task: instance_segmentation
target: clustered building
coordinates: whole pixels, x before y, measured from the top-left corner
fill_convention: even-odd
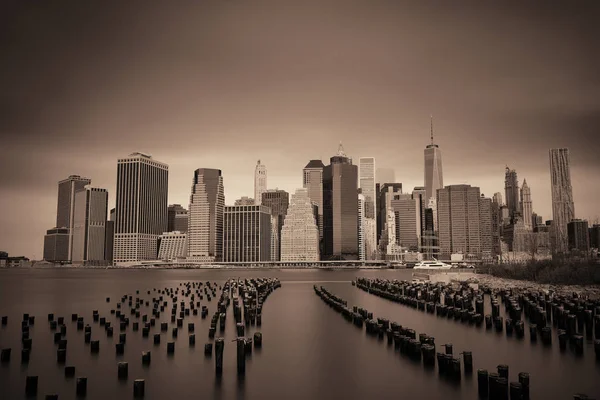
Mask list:
[[[354,164],[340,143],[337,154],[330,158],[328,166],[320,160],[310,160],[303,170],[303,186],[291,196],[284,190],[267,188],[267,167],[258,160],[254,176],[254,198],[242,197],[229,206],[225,203],[223,175],[221,169],[201,168],[194,170],[188,209],[179,204],[168,205],[168,165],[142,153],[133,153],[117,162],[116,206],[108,214],[108,191],[90,187],[91,180],[74,174],[59,182],[56,226],[47,231],[44,241],[44,259],[51,262],[90,265],[137,265],[145,262],[204,263],[228,262],[232,263],[301,262],[360,260],[404,261],[415,258],[452,260],[521,261],[571,253],[584,257],[594,248],[600,247],[600,224],[589,227],[587,221],[575,218],[570,175],[568,149],[550,149],[550,164],[553,219],[545,222],[533,209],[531,190],[525,179],[520,187],[516,169],[505,168],[505,194],[497,192],[490,198],[483,195],[479,187],[463,184],[444,185],[441,150],[434,141],[432,120],[431,141],[424,150],[424,185],[405,193],[390,168],[376,168],[375,157],[360,157],[358,166]]]

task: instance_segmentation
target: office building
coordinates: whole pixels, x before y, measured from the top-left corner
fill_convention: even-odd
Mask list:
[[[492,219],[491,223],[492,253],[492,257],[496,258],[498,256],[502,253],[501,241],[502,235],[502,220],[500,212],[502,206],[497,202],[502,199],[494,196],[491,203],[491,213]]]
[[[117,168],[115,237],[114,242],[114,265],[125,265],[146,260],[155,260],[158,255],[158,238],[167,228],[168,165],[153,159],[150,155],[137,152],[118,160]]]
[[[498,204],[498,206],[500,206],[504,205],[503,202],[503,197],[501,193],[499,192],[495,192],[492,199],[493,202]]]
[[[386,224],[388,216],[387,215],[387,211],[391,206],[391,201],[395,195],[402,194],[402,183],[386,183],[380,186],[378,184],[377,199],[377,226],[376,225],[377,233],[377,241],[380,242],[382,234],[385,229]]]
[[[521,194],[520,203],[520,207],[526,229],[530,231],[533,230],[533,213],[531,195],[531,191],[525,179],[524,179],[520,194]]]
[[[357,195],[358,169],[346,155],[340,143],[337,155],[330,158],[330,164],[323,169],[323,193],[324,259],[335,260],[358,260],[358,199]]]
[[[375,218],[375,211],[376,195],[375,191],[376,187],[375,176],[375,157],[359,157],[359,187],[364,198],[365,206],[365,212],[364,216],[367,218]]]
[[[403,250],[416,251],[420,251],[422,229],[421,224],[421,196],[414,197],[410,194],[395,194],[390,201],[390,205],[394,213],[395,219],[395,226],[396,230],[395,235],[398,244]]]
[[[574,252],[578,252],[585,253],[589,252],[590,248],[588,221],[579,219],[574,219],[567,224],[568,240],[568,245],[569,251]]]
[[[113,254],[114,252],[114,229],[116,214],[116,210],[114,207],[110,212],[109,220],[106,221],[105,232],[105,243],[104,258],[108,265],[112,265],[114,260]]]
[[[438,190],[437,195],[439,239],[440,253],[443,258],[450,258],[451,254],[457,253],[461,253],[468,257],[469,255],[477,257],[481,256],[481,234],[480,211],[480,188],[468,185],[450,185]]]
[[[431,143],[427,145],[424,151],[425,171],[425,175],[424,179],[425,183],[426,200],[436,196],[436,190],[443,188],[443,181],[442,158],[441,151],[438,145],[434,144],[433,131],[433,120],[431,117]]]
[[[223,215],[225,204],[222,172],[218,169],[200,168],[194,172],[188,215],[188,228],[187,232],[188,250],[187,255],[190,260],[201,262],[210,262],[222,260],[223,242]]]
[[[44,252],[43,259],[48,262],[65,263],[70,262],[69,252],[70,234],[68,228],[54,228],[49,230],[48,229],[44,239]]]
[[[63,245],[64,239],[61,229],[59,234],[56,228],[68,228],[67,251],[66,260],[56,260],[61,262],[71,261],[72,257],[74,212],[75,202],[75,193],[85,188],[85,186],[90,184],[92,180],[76,175],[72,175],[65,179],[58,182],[58,188],[57,215],[55,228],[50,230],[54,232],[52,235],[59,235],[49,240],[49,245],[52,246],[58,243],[59,247]],[[47,254],[52,254],[59,255],[59,258],[65,258],[64,253],[64,249],[60,248],[56,253],[54,248],[49,248]],[[56,237],[57,241],[54,240]]]
[[[280,253],[280,233],[283,226],[284,219],[288,209],[289,203],[289,193],[283,190],[276,189],[272,190],[268,190],[262,193],[262,199],[261,204],[270,208],[271,210],[271,215],[274,217],[273,222],[275,222],[275,228],[272,232],[277,233],[272,236],[272,248],[271,255],[272,261],[277,261]]]
[[[560,253],[565,253],[568,249],[568,243],[567,224],[575,218],[575,214],[571,181],[570,171],[569,150],[565,148],[549,150],[551,183],[553,225],[556,242],[555,252]]]
[[[424,212],[426,208],[431,208],[435,210],[437,209],[435,202],[435,197],[427,199],[425,187],[415,187],[412,192],[412,197],[418,200],[420,205],[421,218],[420,225],[422,230],[426,222],[424,220],[425,216]],[[434,229],[437,228],[437,218],[435,218],[437,213],[434,213]]]
[[[421,250],[426,260],[431,260],[439,257],[439,247],[437,234],[434,228],[434,213],[437,213],[431,208],[426,208],[424,212],[424,224],[423,231],[421,239]]]
[[[188,231],[188,211],[179,204],[168,205],[168,221],[167,232],[171,232],[176,231],[184,233]]]
[[[304,261],[319,261],[319,233],[314,211],[313,202],[309,195],[309,188],[297,189],[292,196],[281,233],[281,262]]]
[[[321,240],[323,237],[323,170],[325,166],[321,160],[310,160],[303,170],[303,188],[307,189],[309,198],[310,198],[311,202],[317,206],[319,234]]]
[[[256,205],[260,205],[262,200],[262,195],[267,189],[267,171],[265,165],[261,164],[261,160],[258,160],[255,168],[254,183],[254,197]]]
[[[514,169],[512,170],[506,166],[505,173],[505,188],[506,204],[508,208],[510,217],[511,219],[514,218],[515,214],[521,214],[520,205],[519,187],[517,173]]]
[[[176,231],[164,232],[159,238],[159,244],[158,259],[165,261],[172,261],[177,259],[186,257],[187,251],[187,233]]]
[[[271,257],[270,261],[280,261],[280,238],[279,221],[279,217],[271,215],[271,234],[270,257]]]
[[[544,225],[544,222],[542,216],[541,216],[536,213],[532,213],[532,218],[531,216],[532,223],[532,227],[534,231],[536,230],[538,226]]]
[[[590,245],[590,249],[591,248],[600,250],[600,224],[594,224],[593,226],[589,228]]]
[[[271,260],[270,250],[271,246],[271,215],[270,208],[262,205],[244,205],[242,206],[225,206],[224,213],[223,256],[223,261],[228,262],[265,262]]]
[[[480,220],[480,255],[482,259],[490,261],[494,255],[494,236],[493,207],[491,198],[487,198],[482,194],[480,198],[479,210]]]
[[[378,167],[376,170],[376,184],[382,185],[386,183],[394,183],[396,182],[395,171],[393,168],[386,168]]]
[[[75,193],[75,202],[73,220],[72,243],[72,262],[88,265],[105,265],[105,244],[108,198],[108,194],[105,189],[93,188],[85,188]]]
[[[365,198],[363,194],[359,193],[358,196],[358,242],[359,260],[364,261],[365,259],[365,253],[364,233],[365,207]]]

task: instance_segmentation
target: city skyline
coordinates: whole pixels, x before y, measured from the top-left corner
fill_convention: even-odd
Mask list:
[[[293,192],[302,186],[302,169],[310,159],[328,160],[340,139],[354,159],[373,155],[379,166],[392,167],[406,191],[423,184],[423,149],[429,142],[431,113],[435,118],[435,140],[443,153],[444,185],[467,183],[479,187],[487,197],[502,190],[504,165],[511,165],[530,186],[535,212],[546,220],[552,218],[548,149],[569,147],[576,217],[593,221],[600,213],[597,207],[600,143],[596,140],[600,111],[597,41],[597,3],[547,4],[542,13],[533,5],[517,3],[511,8],[498,4],[438,5],[374,2],[366,8],[350,0],[345,8],[308,1],[294,6],[261,7],[256,4],[196,4],[175,9],[164,5],[139,10],[124,4],[74,5],[70,13],[57,13],[53,4],[20,4],[0,17],[0,33],[7,38],[0,78],[2,84],[0,130],[4,153],[0,175],[0,224],[7,228],[0,236],[0,249],[38,259],[42,258],[43,233],[54,225],[57,181],[73,174],[91,178],[95,187],[108,189],[110,209],[115,206],[116,159],[135,151],[147,152],[169,165],[169,204],[188,205],[190,173],[198,168],[218,168],[224,172],[226,202],[253,194],[252,172],[259,157],[269,167],[269,187]],[[557,23],[579,28],[556,33]],[[155,30],[156,20],[164,17],[168,22]],[[133,17],[138,24],[123,23]],[[105,26],[114,27],[107,36]]]

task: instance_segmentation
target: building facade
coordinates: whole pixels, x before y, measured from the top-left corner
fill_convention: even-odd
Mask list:
[[[104,258],[108,265],[112,265],[114,261],[114,241],[116,210],[115,208],[110,210],[110,214],[109,218],[106,222],[105,231],[105,249],[104,254],[105,254]]]
[[[186,257],[187,251],[187,233],[176,231],[164,232],[159,238],[159,244],[158,259],[166,261],[172,261],[181,258]]]
[[[594,224],[593,226],[589,228],[590,246],[590,248],[596,249],[600,249],[600,224]]]
[[[87,265],[101,265],[106,264],[105,255],[106,224],[107,218],[108,196],[106,189],[90,188],[86,188],[75,193],[75,201],[73,230],[72,261],[75,263],[83,263]]]
[[[358,169],[346,155],[340,143],[337,155],[330,158],[330,164],[323,169],[323,193],[324,259],[333,260],[358,260],[358,199],[357,195]]]
[[[532,231],[534,226],[533,219],[533,212],[531,196],[531,191],[525,179],[524,179],[521,190],[520,206],[523,218],[524,224],[527,230]]]
[[[248,205],[246,206],[255,205],[255,199],[247,197],[248,196],[244,196],[239,199],[235,200],[234,205],[239,206]]]
[[[395,195],[402,194],[402,183],[386,183],[380,186],[378,184],[377,207],[378,211],[377,214],[377,224],[376,228],[377,232],[377,241],[380,241],[387,222],[387,211],[391,206],[391,201]]]
[[[569,150],[566,148],[559,148],[549,150],[550,166],[553,224],[552,222],[556,241],[554,250],[558,253],[565,253],[568,249],[568,241],[567,224],[575,218],[575,214],[570,172]]]
[[[358,251],[359,255],[358,259],[362,261],[366,260],[366,253],[364,236],[365,236],[364,228],[365,220],[365,196],[362,194],[358,194]]]
[[[145,260],[155,260],[158,255],[158,238],[167,228],[168,165],[155,160],[149,155],[141,153],[133,153],[127,157],[118,160],[117,176],[116,213],[114,248],[114,265],[124,265]]]
[[[68,228],[54,228],[49,230],[48,229],[44,239],[44,260],[49,262],[64,263],[71,261],[69,255],[70,232]]]
[[[579,219],[573,219],[567,224],[568,240],[568,247],[569,251],[574,252],[588,253],[590,249],[589,232],[588,225],[588,221]]]
[[[468,185],[450,185],[438,190],[437,195],[439,238],[440,253],[443,258],[450,258],[451,254],[457,253],[461,253],[467,256],[471,255],[476,257],[481,256],[480,200],[480,188]]]
[[[223,216],[225,204],[223,177],[220,169],[199,168],[194,173],[189,204],[187,238],[188,246],[187,257],[191,260],[201,262],[213,262],[222,260],[223,244]]]
[[[323,170],[325,166],[321,160],[310,160],[303,170],[303,188],[307,189],[309,198],[310,198],[311,202],[317,206],[317,210],[318,218],[317,223],[318,223],[320,239],[323,239]]]
[[[256,262],[271,261],[271,256],[270,252],[271,244],[271,215],[270,208],[260,205],[225,206],[224,213],[223,256],[223,261],[228,262]]]
[[[376,191],[375,172],[375,157],[359,157],[359,187],[364,198],[365,206],[365,212],[364,216],[367,218],[375,218]]]
[[[421,224],[421,196],[414,197],[410,194],[395,194],[391,200],[390,204],[395,216],[396,237],[397,243],[402,249],[415,252],[420,250],[422,229]]]
[[[480,198],[479,210],[480,220],[480,255],[483,260],[492,261],[494,254],[494,227],[493,216],[494,218],[493,209],[493,203],[491,198],[487,198],[482,194]]]
[[[261,204],[270,208],[274,223],[276,228],[271,231],[276,235],[272,235],[272,248],[271,255],[272,261],[278,261],[280,252],[280,236],[284,221],[285,216],[287,212],[289,204],[289,193],[283,190],[276,189],[263,192]]]
[[[255,168],[254,183],[254,197],[256,205],[260,205],[262,200],[262,195],[267,189],[267,170],[265,165],[261,164],[261,160],[258,160]]]
[[[506,204],[508,208],[511,220],[516,215],[514,214],[520,213],[520,200],[518,179],[516,170],[506,167],[505,172],[505,188]]]
[[[385,168],[380,167],[376,168],[376,184],[382,185],[386,183],[394,183],[396,182],[395,171],[393,168]]]
[[[304,261],[319,261],[319,232],[314,212],[313,203],[307,188],[299,189],[292,195],[291,200],[281,233],[281,262]]]
[[[168,205],[168,219],[167,232],[171,232],[176,231],[184,233],[188,231],[188,211],[179,204]]]

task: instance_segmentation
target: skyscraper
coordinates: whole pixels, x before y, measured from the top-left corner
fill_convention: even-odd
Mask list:
[[[567,224],[568,240],[568,251],[576,251],[586,253],[590,250],[590,243],[589,236],[588,221],[579,219],[573,219]]]
[[[438,199],[437,203],[438,211],[439,243],[441,256],[449,258],[451,254],[462,252],[465,256],[470,254],[476,256],[481,256],[480,200],[480,188],[468,185],[450,185],[437,191]]]
[[[376,174],[375,176],[376,180],[376,184],[378,184],[382,185],[386,183],[394,183],[396,182],[395,171],[393,168],[385,168],[380,167],[376,168]]]
[[[319,233],[308,189],[299,189],[292,195],[290,204],[286,215],[281,233],[281,261],[319,261]]]
[[[84,189],[86,185],[90,184],[91,180],[87,178],[83,178],[78,175],[72,175],[58,183],[58,196],[57,209],[56,226],[49,235],[59,235],[59,237],[49,239],[48,244],[52,247],[48,251],[48,256],[54,254],[61,259],[55,261],[72,261],[73,231],[75,204],[75,193]],[[61,228],[68,228],[68,237],[65,242],[64,232]],[[59,248],[66,245],[66,249]]]
[[[533,223],[532,216],[533,212],[532,208],[531,191],[525,179],[524,179],[521,190],[521,200],[520,198],[521,206],[521,210],[525,227],[528,230],[533,230]]]
[[[243,196],[239,199],[235,200],[234,205],[238,206],[247,205],[255,205],[255,199],[247,197],[248,196]]]
[[[371,157],[361,157],[359,160],[359,187],[364,198],[365,204],[365,218],[375,218],[375,201],[376,203],[375,194],[375,158]]]
[[[600,249],[600,224],[594,224],[593,226],[589,228],[589,232],[590,248],[596,249]]]
[[[186,256],[186,250],[187,237],[186,233],[177,231],[170,231],[162,234],[159,238],[159,244],[158,259],[166,261],[172,261]]]
[[[118,160],[117,168],[115,237],[114,244],[114,265],[157,259],[158,237],[165,232],[167,227],[168,165],[155,160],[149,155],[136,152],[126,157]]]
[[[499,207],[503,205],[503,198],[501,193],[499,192],[495,192],[493,196],[493,202],[497,203]]]
[[[377,210],[378,208],[377,217],[378,215],[376,228],[377,232],[377,239],[378,243],[381,240],[382,234],[385,229],[386,224],[388,216],[387,217],[388,210],[391,206],[391,200],[398,194],[402,194],[402,183],[385,183],[379,187],[379,190],[377,196]]]
[[[517,172],[506,167],[505,172],[505,188],[506,204],[508,208],[511,221],[516,214],[521,212],[520,207],[519,185],[518,183]]]
[[[396,238],[398,245],[407,250],[416,251],[420,251],[422,230],[421,223],[421,195],[414,196],[410,194],[395,194],[391,200],[390,204],[395,216]]]
[[[188,231],[188,211],[179,204],[168,205],[168,221],[167,232],[171,232],[176,231],[184,233]]]
[[[426,191],[425,187],[418,186],[414,188],[412,194],[412,198],[418,200],[421,214],[420,218],[421,218],[420,224],[421,230],[424,228],[425,222],[424,220],[425,216],[425,209],[429,207],[435,210],[437,209],[435,202],[436,195],[434,192],[434,197],[427,199],[426,195]],[[437,222],[436,213],[434,216],[434,229],[438,228],[437,227]]]
[[[317,222],[319,229],[320,240],[323,238],[323,170],[325,166],[321,160],[310,160],[303,170],[303,188],[307,189],[309,198],[318,208],[318,220]]]
[[[555,231],[556,245],[555,251],[559,253],[565,253],[568,249],[568,243],[567,224],[575,218],[575,214],[570,173],[569,150],[566,148],[559,148],[549,150],[551,183],[552,205],[553,221],[552,226]]]
[[[209,262],[222,260],[223,246],[223,216],[225,204],[223,180],[221,169],[199,168],[194,173],[188,215],[189,222],[187,231],[188,249],[188,257],[193,260]]]
[[[261,205],[243,205],[241,206],[225,206],[224,211],[223,254],[223,261],[228,262],[259,262],[271,260],[270,250],[271,244],[271,216],[269,208]]]
[[[358,251],[359,255],[358,259],[362,261],[366,260],[365,242],[364,238],[365,234],[365,226],[364,222],[366,218],[365,217],[365,197],[361,192],[358,195]]]
[[[480,254],[482,259],[491,260],[494,254],[494,235],[493,230],[494,226],[493,217],[493,203],[491,198],[487,198],[482,194],[480,198],[479,211],[480,237]]]
[[[441,152],[438,145],[434,144],[433,131],[433,120],[431,117],[431,143],[424,149],[425,171],[425,182],[426,200],[436,196],[436,190],[443,188],[443,181],[442,158]]]
[[[62,263],[71,261],[68,252],[69,248],[70,234],[68,228],[54,228],[49,230],[48,229],[44,239],[44,253],[43,257],[45,261],[52,262],[58,262]]]
[[[330,164],[323,169],[323,201],[324,259],[358,259],[358,199],[357,195],[358,169],[346,155],[340,142],[337,155],[330,158]]]
[[[105,243],[104,258],[108,265],[112,265],[114,257],[113,258],[114,248],[114,230],[116,214],[116,209],[114,208],[110,210],[110,214],[109,218],[106,222],[105,231]]]
[[[262,200],[262,193],[267,190],[267,171],[265,165],[261,164],[261,160],[258,160],[255,168],[254,185],[254,197],[256,205],[260,205]]]
[[[273,261],[277,261],[280,253],[280,235],[283,225],[285,216],[287,212],[289,203],[289,193],[283,190],[275,189],[273,190],[268,190],[262,193],[262,200],[261,204],[270,208],[271,210],[271,214],[274,218],[275,227],[273,231],[277,235],[272,235],[272,246],[271,257]]]
[[[72,261],[82,263],[89,265],[101,265],[105,263],[105,244],[108,198],[108,194],[106,189],[91,188],[86,188],[75,193],[75,200],[73,230]]]

